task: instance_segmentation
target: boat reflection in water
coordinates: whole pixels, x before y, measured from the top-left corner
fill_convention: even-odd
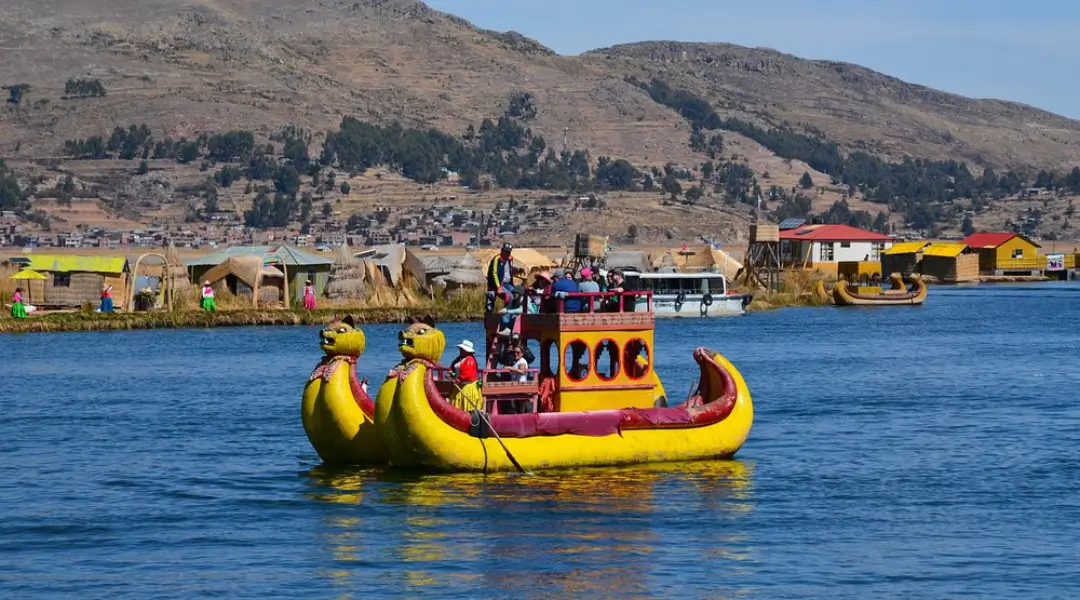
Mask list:
[[[552,471],[520,476],[511,473],[420,476],[378,471],[333,471],[316,469],[308,473],[311,499],[328,503],[330,509],[318,529],[331,559],[324,572],[352,592],[372,592],[372,584],[401,593],[433,591],[520,590],[559,595],[662,594],[664,578],[674,573],[737,591],[737,574],[747,572],[750,543],[740,522],[753,508],[752,464],[740,461],[709,461],[688,463],[655,463],[626,467]]]

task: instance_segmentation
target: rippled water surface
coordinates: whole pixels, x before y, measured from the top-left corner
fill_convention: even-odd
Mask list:
[[[755,397],[756,421],[747,444],[734,461],[496,476],[430,476],[323,470],[299,422],[299,391],[319,355],[315,328],[287,328],[13,335],[0,336],[0,403],[0,597],[264,597],[357,598],[394,596],[487,597],[1068,597],[1080,591],[1080,334],[1080,286],[1051,284],[1025,287],[934,288],[925,307],[877,309],[793,309],[724,320],[659,322],[657,367],[674,397],[690,386],[693,347],[705,344],[724,352],[743,373]],[[375,382],[395,360],[393,326],[368,326],[369,350],[359,366]],[[476,325],[446,325],[448,338],[479,337]]]

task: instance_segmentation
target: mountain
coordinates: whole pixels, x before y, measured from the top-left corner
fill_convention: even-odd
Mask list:
[[[690,123],[634,82],[657,80],[708,101],[720,117],[738,119],[765,129],[783,127],[837,144],[842,151],[862,150],[894,162],[909,157],[966,161],[977,177],[983,168],[1066,171],[1077,164],[1080,122],[1017,103],[971,99],[915,85],[852,64],[806,60],[767,49],[718,44],[646,42],[595,50],[579,56],[560,56],[538,42],[512,32],[492,32],[410,0],[123,0],[41,0],[0,4],[0,83],[6,86],[28,85],[21,102],[0,108],[0,153],[12,162],[62,156],[64,140],[107,134],[117,125],[148,123],[155,137],[194,138],[203,133],[248,129],[264,139],[289,122],[313,130],[312,152],[317,154],[323,132],[337,127],[344,115],[382,124],[397,120],[409,127],[434,127],[455,136],[486,118],[503,116],[512,93],[532,93],[536,114],[527,126],[556,148],[587,149],[591,155],[624,158],[640,168],[673,162],[690,168],[705,159],[689,147]],[[723,134],[759,174],[780,164],[774,152],[742,135]],[[74,79],[99,80],[106,91],[104,98],[65,93],[65,83]],[[809,170],[821,181],[821,174],[798,162],[793,176]]]

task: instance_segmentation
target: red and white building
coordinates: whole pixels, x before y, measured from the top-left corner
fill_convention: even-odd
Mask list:
[[[811,224],[780,230],[781,256],[784,264],[806,268],[822,266],[834,267],[838,262],[857,261],[878,261],[883,253],[892,246],[894,239],[882,234],[845,225],[835,224]]]

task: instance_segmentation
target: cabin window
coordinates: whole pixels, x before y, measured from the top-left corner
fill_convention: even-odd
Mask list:
[[[829,242],[830,243],[821,243],[820,246],[819,259],[823,262],[834,262],[834,247],[833,243]]]
[[[541,355],[541,371],[545,377],[553,377],[558,373],[559,365],[559,356],[558,345],[556,341],[549,339],[544,342],[543,347],[543,351]]]
[[[588,377],[591,363],[590,351],[589,346],[583,341],[579,340],[575,340],[567,344],[564,352],[563,361],[564,366],[567,377],[572,381],[583,381]]]
[[[71,283],[71,277],[70,273],[53,273],[52,286],[55,287],[70,287]]]
[[[595,371],[598,377],[603,381],[611,381],[619,374],[620,352],[617,343],[613,340],[609,339],[605,339],[598,344],[595,351],[596,356]]]
[[[726,293],[725,282],[723,278],[716,277],[718,278],[710,278],[708,281],[708,291],[713,294],[717,294],[722,295]]]
[[[1020,259],[1024,258],[1024,253],[1022,248],[1017,248],[1012,251],[1012,259]]]
[[[651,364],[648,344],[643,339],[633,339],[628,342],[624,349],[623,363],[628,377],[632,379],[639,379],[648,374]]]

